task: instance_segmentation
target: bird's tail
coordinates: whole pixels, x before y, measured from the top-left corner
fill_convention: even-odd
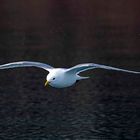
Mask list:
[[[86,77],[77,75],[77,80],[81,80],[90,78],[91,77]]]

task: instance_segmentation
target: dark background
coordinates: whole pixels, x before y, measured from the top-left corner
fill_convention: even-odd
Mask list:
[[[98,70],[86,72],[85,75],[90,75],[92,79],[81,81],[72,87],[64,89],[56,89],[51,87],[45,88],[44,85],[45,78],[47,74],[44,70],[33,68],[24,69],[23,67],[18,69],[0,70],[0,140],[60,140],[72,140],[86,140],[90,139],[95,140],[135,140],[140,139],[140,86],[140,76],[139,75],[103,70]],[[140,11],[140,2],[129,0],[90,0],[38,0],[0,0],[0,64],[16,61],[25,60],[39,61],[50,64],[55,67],[70,67],[79,63],[90,62],[99,63],[132,70],[140,71]]]

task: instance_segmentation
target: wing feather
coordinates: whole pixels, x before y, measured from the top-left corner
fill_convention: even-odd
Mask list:
[[[84,71],[92,69],[98,69],[96,68],[111,70],[119,71],[131,73],[140,74],[140,72],[128,70],[118,68],[110,66],[103,65],[99,64],[91,63],[86,63],[84,64],[80,64],[75,66],[68,69],[67,72],[73,73],[77,73],[77,74]]]
[[[14,62],[1,65],[0,64],[0,69],[7,69],[11,68],[24,67],[34,67],[41,68],[48,71],[51,69],[53,69],[53,67],[47,64],[38,62],[26,61],[20,61],[18,62]]]

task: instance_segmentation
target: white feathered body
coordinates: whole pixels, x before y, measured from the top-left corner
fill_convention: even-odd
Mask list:
[[[77,76],[69,73],[66,73],[66,70],[62,68],[57,68],[52,70],[51,70],[49,74],[47,75],[46,80],[49,81],[49,85],[51,85],[53,87],[59,88],[63,88],[71,86],[75,83],[78,78]],[[55,77],[55,80],[52,79]]]
[[[78,75],[80,73],[87,70],[95,69],[99,69],[113,70],[125,72],[130,73],[136,74],[140,74],[140,72],[134,71],[123,69],[118,68],[110,66],[103,65],[99,64],[91,63],[80,64],[67,69],[61,68],[55,68],[47,64],[42,63],[38,62],[26,61],[21,61],[17,62],[14,62],[6,64],[0,65],[0,69],[6,69],[20,67],[34,67],[41,68],[49,72],[49,73],[46,78],[47,82],[46,80],[45,87],[48,84],[52,86],[52,87],[59,88],[63,88],[71,86],[78,80],[86,79],[90,77],[82,77]]]

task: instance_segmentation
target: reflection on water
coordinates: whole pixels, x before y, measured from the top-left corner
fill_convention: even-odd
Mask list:
[[[80,140],[93,139],[97,140],[122,139],[137,139],[140,137],[139,128],[140,116],[139,112],[140,106],[139,101],[140,97],[139,76],[137,75],[99,70],[85,73],[92,76],[94,78],[78,82],[78,83],[72,87],[64,89],[56,89],[51,87],[45,88],[44,85],[45,78],[47,73],[43,70],[32,68],[25,69],[19,68],[20,69],[8,70],[4,70],[0,71],[0,139],[10,140],[23,139],[41,140],[66,139],[66,140],[73,139]],[[86,54],[84,47],[79,54],[70,54],[79,56],[75,58],[70,57],[65,60],[56,55],[56,59],[55,61],[48,57],[48,52],[44,53],[44,50],[35,51],[29,50],[28,54],[32,59],[41,60],[42,59],[51,64],[52,63],[57,66],[62,65],[67,67],[82,61],[80,53],[85,55],[86,61],[93,61],[90,57],[91,49],[86,48]],[[111,61],[107,61],[109,56],[105,56],[96,60],[106,64],[110,62],[113,66],[121,64],[120,66],[124,64],[133,70],[139,64],[128,61],[124,55],[121,59],[121,54],[120,59],[126,61],[121,61],[113,57]],[[9,62],[8,58],[14,56],[11,61],[17,60],[21,60],[20,54],[22,54],[22,51],[17,57],[18,51],[11,52],[5,61]],[[73,58],[69,63],[67,63],[69,58]],[[52,52],[52,57],[56,52]],[[137,60],[137,55],[134,59],[132,60]],[[23,58],[28,56],[21,55]]]

